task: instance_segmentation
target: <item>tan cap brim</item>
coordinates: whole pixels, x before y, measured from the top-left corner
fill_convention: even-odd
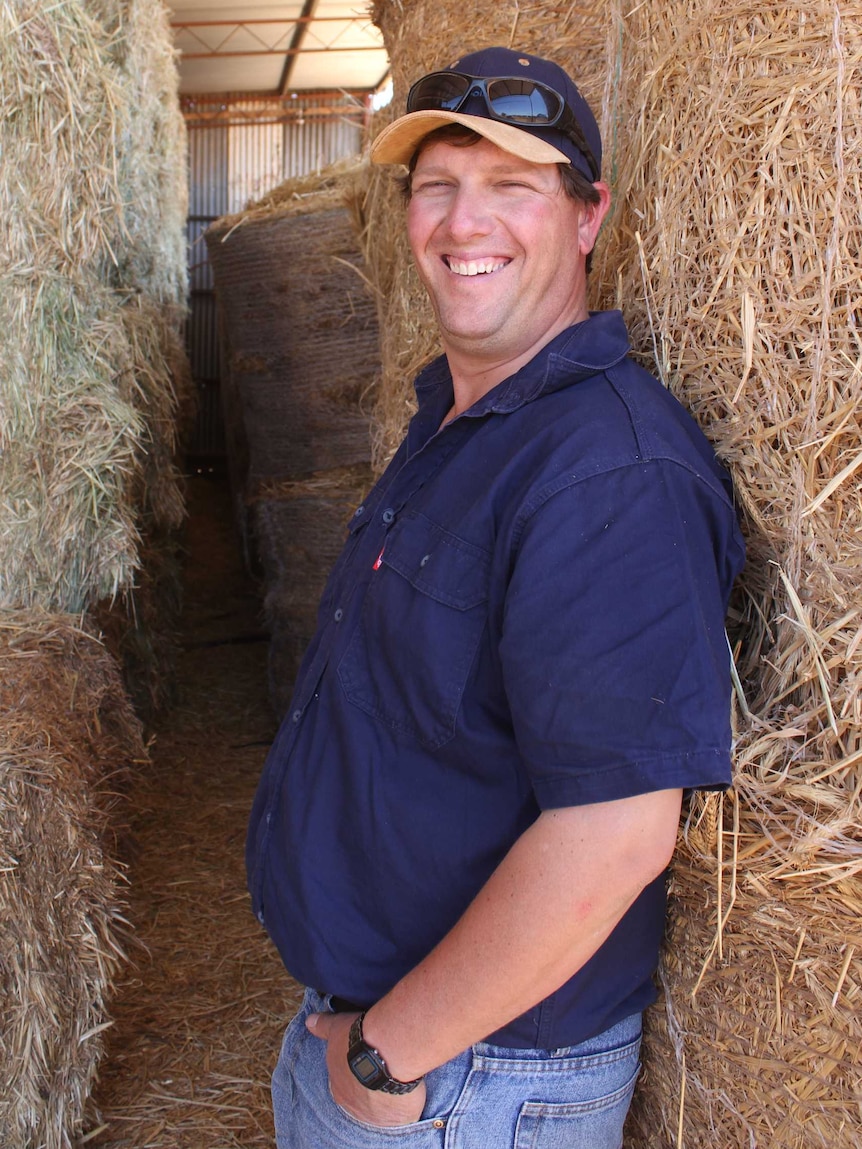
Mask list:
[[[395,163],[408,164],[421,140],[431,132],[447,123],[457,123],[474,131],[505,151],[530,162],[541,164],[563,163],[570,164],[571,160],[563,153],[544,140],[519,127],[486,118],[441,110],[409,112],[384,128],[374,140],[371,147],[371,161],[380,164]]]

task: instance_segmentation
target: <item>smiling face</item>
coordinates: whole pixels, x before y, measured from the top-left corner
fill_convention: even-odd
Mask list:
[[[419,155],[412,177],[407,231],[418,272],[430,295],[454,374],[459,365],[472,372],[491,372],[490,386],[513,372],[565,328],[587,317],[585,261],[607,207],[607,190],[602,187],[602,204],[586,206],[565,193],[557,164],[534,164],[519,158],[482,139],[468,147],[442,141],[429,144]]]

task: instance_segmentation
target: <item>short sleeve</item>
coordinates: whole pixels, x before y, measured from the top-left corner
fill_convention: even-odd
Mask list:
[[[734,509],[711,486],[680,464],[660,460],[631,465],[574,482],[546,497],[525,518],[506,599],[500,657],[518,747],[542,808],[606,801],[667,788],[722,788],[730,783],[730,660],[723,621],[732,578],[741,562]]]

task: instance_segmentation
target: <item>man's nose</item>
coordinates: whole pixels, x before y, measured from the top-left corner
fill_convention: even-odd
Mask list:
[[[478,235],[487,235],[493,230],[494,224],[487,199],[479,190],[461,186],[451,200],[446,222],[449,232],[454,239],[463,240]]]

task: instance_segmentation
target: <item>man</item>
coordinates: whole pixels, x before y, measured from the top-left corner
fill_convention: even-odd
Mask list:
[[[729,661],[722,618],[743,554],[727,479],[695,424],[658,382],[632,362],[620,313],[588,313],[587,262],[609,204],[597,122],[565,71],[537,57],[497,48],[475,53],[413,85],[406,112],[374,141],[374,161],[407,164],[408,230],[413,257],[434,306],[445,354],[417,378],[418,411],[390,467],[352,519],[345,549],[330,577],[290,711],[270,754],[252,815],[248,857],[253,903],[293,975],[312,988],[286,1036],[272,1086],[279,1149],[404,1145],[456,1149],[584,1147],[618,1149],[637,1071],[641,1012],[656,997],[652,982],[663,925],[665,870],[674,848],[683,791],[729,784]]]

